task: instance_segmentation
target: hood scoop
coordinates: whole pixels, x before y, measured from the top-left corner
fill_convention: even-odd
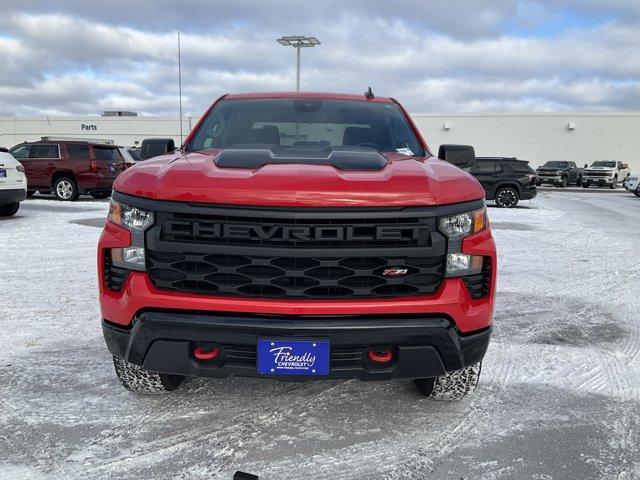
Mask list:
[[[276,146],[269,148],[266,144],[263,149],[255,145],[244,147],[239,145],[235,147],[224,149],[214,157],[215,164],[221,168],[258,169],[267,165],[278,164],[325,165],[329,165],[339,170],[350,171],[378,171],[383,169],[388,161],[375,149],[368,147],[337,147],[325,146],[321,148]]]

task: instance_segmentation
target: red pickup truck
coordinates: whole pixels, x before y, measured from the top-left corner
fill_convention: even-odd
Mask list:
[[[431,399],[459,399],[474,389],[490,338],[496,275],[496,252],[486,214],[483,189],[473,177],[456,166],[472,167],[475,157],[471,146],[441,146],[436,159],[406,112],[395,99],[367,96],[305,93],[225,95],[216,101],[186,139],[183,149],[133,166],[116,179],[109,214],[97,249],[103,333],[122,385],[135,392],[158,393],[175,389],[186,376],[226,377],[234,374],[282,380],[330,378],[358,378],[364,380],[413,378],[420,392]]]
[[[9,152],[24,165],[28,183],[28,195],[32,195],[37,191],[44,193],[52,191],[59,200],[70,201],[76,200],[80,194],[89,194],[95,198],[107,198],[110,194],[114,180],[127,166],[124,159],[115,145],[82,141],[54,141],[45,139],[37,142],[27,142],[14,146]]]

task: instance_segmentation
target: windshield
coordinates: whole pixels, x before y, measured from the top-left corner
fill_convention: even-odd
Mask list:
[[[226,100],[217,105],[209,114],[185,150],[192,151],[213,148],[223,149],[228,147],[261,148],[277,146],[314,149],[328,147],[355,146],[370,147],[383,152],[396,152],[420,156],[425,155],[403,112],[395,104],[373,103],[361,101],[302,99],[257,99],[253,100]]]
[[[590,166],[595,167],[600,167],[615,168],[616,166],[616,162],[614,161],[596,161]]]
[[[557,161],[549,161],[551,162],[546,162],[543,166],[543,167],[556,168],[567,168],[567,162]]]

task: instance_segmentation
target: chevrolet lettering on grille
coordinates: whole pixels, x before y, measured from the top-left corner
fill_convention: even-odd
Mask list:
[[[200,238],[219,239],[229,239],[280,242],[301,241],[396,241],[400,240],[413,241],[422,245],[429,245],[431,231],[428,226],[364,226],[342,225],[322,225],[318,226],[304,225],[276,225],[266,226],[247,224],[207,222],[203,221],[187,221],[171,219],[166,221],[163,227],[165,234],[178,236],[183,235],[196,236]]]

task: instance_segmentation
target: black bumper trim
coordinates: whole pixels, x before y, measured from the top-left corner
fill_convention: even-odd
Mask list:
[[[27,198],[27,191],[24,189],[8,189],[6,190],[0,190],[0,204],[12,203],[17,202],[21,202]]]
[[[471,335],[459,335],[452,323],[445,317],[379,317],[373,316],[319,317],[228,316],[212,314],[186,313],[145,312],[136,318],[132,327],[126,330],[103,320],[102,325],[107,346],[113,355],[154,371],[180,375],[214,377],[243,376],[258,377],[255,361],[255,347],[259,337],[285,338],[289,337],[329,339],[332,346],[331,370],[328,378],[358,378],[364,380],[382,380],[394,378],[421,378],[434,377],[481,361],[487,350],[491,332],[491,327]],[[374,346],[393,347],[397,358],[388,366],[377,366],[367,360],[365,351]],[[197,361],[191,352],[199,343],[220,345],[222,352],[218,359],[211,361]],[[300,377],[278,377],[279,380],[300,380]]]

